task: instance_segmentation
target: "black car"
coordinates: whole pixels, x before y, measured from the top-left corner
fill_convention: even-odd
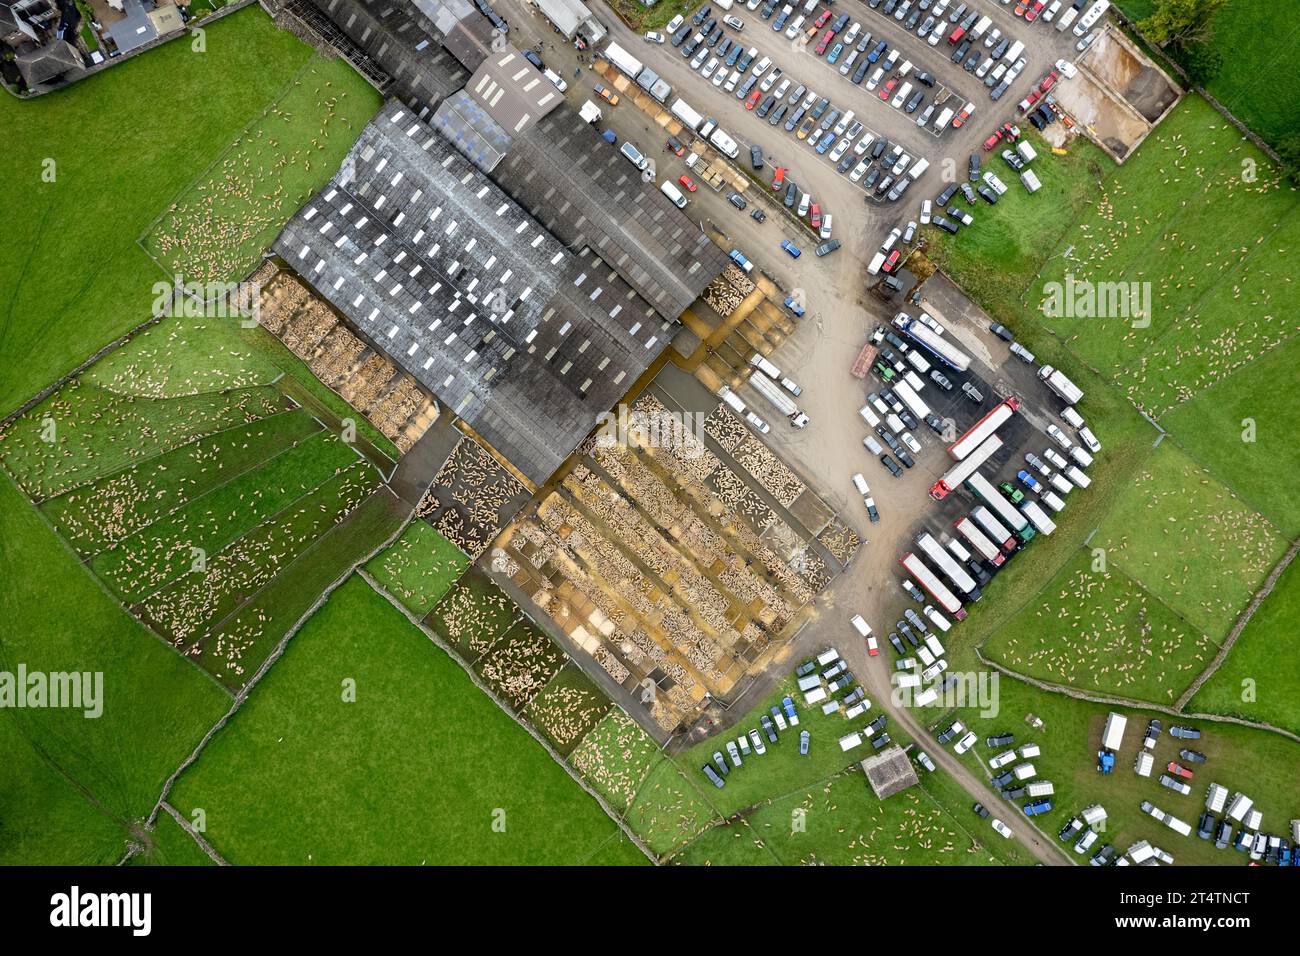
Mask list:
[[[1206,755],[1198,751],[1187,749],[1182,749],[1179,754],[1184,760],[1190,763],[1201,764],[1205,763],[1207,759]]]
[[[1215,817],[1208,811],[1203,812],[1199,820],[1198,831],[1197,830],[1199,839],[1207,840],[1211,839],[1215,821]]]
[[[788,104],[782,103],[777,106],[768,119],[769,125],[775,126],[779,125],[785,116],[789,109]]]
[[[899,478],[903,475],[903,470],[893,458],[885,452],[880,455],[880,461],[890,472],[894,477]]]
[[[711,8],[706,4],[698,11],[693,16],[691,21],[693,25],[698,26],[702,24],[711,14]]]
[[[760,118],[766,117],[775,104],[776,99],[773,94],[768,94],[756,110],[756,115]],[[757,147],[750,147],[752,149]]]
[[[972,811],[982,819],[986,818],[990,815],[990,811],[979,802],[976,802],[972,807]]]
[[[1174,737],[1178,739],[1199,739],[1202,735],[1200,729],[1176,725],[1171,727],[1169,733]]]
[[[815,252],[816,256],[823,257],[835,251],[840,248],[842,244],[840,240],[836,239],[832,239],[816,247]]]
[[[931,413],[926,416],[925,421],[928,427],[938,435],[943,436],[945,433],[945,428],[943,420],[936,414]]]
[[[932,224],[942,229],[950,234],[956,234],[958,231],[958,224],[942,216],[936,215],[932,217]]]
[[[779,740],[771,719],[766,715],[762,715],[760,719],[761,726],[770,743],[775,743]]]
[[[971,41],[967,40],[963,40],[957,47],[951,58],[952,63],[960,63],[965,59],[971,48]]]
[[[525,49],[521,51],[526,60],[538,69],[541,70],[545,68],[543,63],[536,53],[529,49]],[[689,28],[684,28],[682,28],[688,32],[682,37],[683,41],[689,34]],[[676,41],[674,45],[680,45]]]
[[[1068,842],[1074,839],[1083,830],[1083,823],[1076,817],[1069,820],[1061,829],[1058,833],[1058,839],[1064,842]]]
[[[891,632],[888,637],[891,644],[899,655],[906,655],[906,650],[901,640],[896,632]]]
[[[720,43],[715,51],[716,55],[721,59],[726,57],[732,48],[733,41],[729,38],[724,38]]]
[[[871,190],[882,173],[879,167],[874,167],[869,170],[862,183],[864,189]]]
[[[760,223],[765,221],[766,215],[764,211],[760,208],[757,207],[749,213],[754,220]]]
[[[981,164],[978,153],[972,153],[969,158],[968,163],[968,179],[972,182],[980,178]]]
[[[1215,835],[1215,849],[1222,849],[1227,848],[1231,842],[1233,833],[1232,827],[1228,820],[1224,819],[1219,822]]]
[[[1014,742],[1014,734],[1007,733],[991,735],[986,738],[986,746],[992,748],[1006,746]]]
[[[860,85],[865,77],[865,75],[872,65],[867,59],[863,58],[855,69],[851,77],[851,81],[856,85]]]
[[[919,107],[920,103],[924,100],[925,94],[923,90],[917,90],[907,101],[904,108],[906,114],[911,114]]]
[[[838,173],[843,174],[847,173],[856,163],[858,157],[850,150],[845,152],[845,154],[836,167]]]
[[[705,43],[707,47],[711,48],[715,47],[722,38],[723,34],[721,26],[715,26],[707,33]]]
[[[797,184],[790,180],[784,200],[784,204],[787,208],[791,208],[794,206],[797,193]]]
[[[904,621],[901,620],[895,623],[897,628],[914,648],[919,648],[920,644],[919,640],[914,633],[909,625]]]
[[[1008,770],[992,778],[991,783],[994,787],[1000,790],[1008,784],[1014,779],[1014,775],[1012,771]]]
[[[978,194],[991,205],[996,205],[1000,198],[997,193],[982,183],[977,190]]]
[[[892,742],[889,733],[885,733],[871,739],[872,747],[876,750],[880,750]]]
[[[738,193],[733,193],[728,197],[730,203],[739,210],[743,210],[747,207],[748,203],[746,199]]]
[[[890,142],[886,137],[881,137],[875,144],[871,151],[871,158],[874,160],[879,160],[881,156],[890,146]]]

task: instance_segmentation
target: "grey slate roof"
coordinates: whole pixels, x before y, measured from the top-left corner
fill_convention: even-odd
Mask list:
[[[406,106],[391,100],[362,133],[337,175],[295,215],[275,243],[275,251],[353,323],[361,333],[400,364],[535,482],[544,482],[666,345],[671,325],[595,254],[571,251]]]
[[[15,56],[15,64],[29,89],[62,76],[67,72],[84,70],[84,64],[80,55],[67,41],[55,40],[43,46]]]

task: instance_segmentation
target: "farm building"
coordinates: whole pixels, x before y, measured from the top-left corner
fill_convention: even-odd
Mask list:
[[[861,761],[862,768],[873,791],[878,799],[883,800],[919,783],[915,769],[905,752],[896,745]]]
[[[582,0],[530,0],[533,4],[551,24],[556,31],[570,41],[578,41],[585,47],[597,44],[608,34],[607,30],[593,14]]]
[[[477,431],[532,481],[543,482],[596,425],[598,415],[613,406],[668,342],[671,323],[594,253],[575,253],[400,102],[390,101],[364,130],[335,177],[291,219],[273,249],[371,341]]]

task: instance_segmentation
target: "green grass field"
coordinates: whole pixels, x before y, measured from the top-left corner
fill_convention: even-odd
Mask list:
[[[664,760],[655,742],[633,719],[620,709],[615,708],[584,736],[570,755],[570,765],[617,810],[625,811],[630,807],[651,769]]]
[[[612,702],[573,661],[569,661],[529,703],[522,716],[547,737],[560,753],[568,755],[605,716],[611,710]]]
[[[165,275],[136,242],[177,195],[224,152],[241,131],[305,69],[330,78],[332,91],[359,120],[378,107],[378,95],[340,61],[325,61],[290,33],[278,29],[260,9],[246,9],[206,27],[206,53],[193,53],[189,43],[170,43],[65,90],[25,103],[10,97],[0,101],[0,121],[12,146],[0,158],[0,175],[6,183],[29,185],[6,190],[0,198],[0,221],[22,224],[24,239],[0,251],[0,273],[7,278],[0,316],[0,409],[9,410],[79,363],[86,355],[149,317],[155,283]],[[323,140],[318,135],[322,119],[304,107],[278,137],[289,155],[306,149],[316,137],[326,148],[314,151],[309,178],[318,186],[326,180],[352,141],[339,129]],[[140,89],[167,89],[167,117],[140,109]],[[308,180],[294,175],[284,194],[297,193]],[[232,247],[249,248],[243,234],[227,234]],[[274,169],[263,189],[274,194]],[[112,148],[86,149],[86,143],[112,144]]]
[[[674,856],[672,862],[696,865],[992,865],[998,861],[981,843],[1001,839],[990,829],[984,838],[974,838],[924,790],[912,789],[882,801],[877,800],[860,769],[851,768],[804,791],[765,802],[752,813],[707,831]]]
[[[1289,656],[1294,653],[1293,636],[1300,627],[1300,563],[1293,561],[1279,579],[1272,593],[1266,598],[1239,637],[1222,665],[1191,699],[1188,709],[1198,712],[1230,715],[1268,723],[1300,734],[1300,668],[1288,666]]]
[[[30,670],[103,672],[103,715],[93,720],[71,710],[0,710],[0,741],[8,780],[0,801],[0,855],[9,863],[113,863],[123,855],[131,828],[149,815],[166,779],[228,707],[231,700],[214,682],[130,618],[79,566],[74,556],[8,480],[0,477],[0,566],[15,570],[0,593],[0,617],[6,622],[0,640],[0,667],[12,671],[20,661]]]
[[[518,607],[482,572],[472,569],[455,583],[426,618],[426,623],[468,662],[473,664],[495,644],[521,617]]]
[[[590,857],[636,863],[626,844],[618,850],[616,825],[547,753],[471,683],[462,670],[357,576],[343,586],[291,641],[284,656],[179,782],[170,799],[183,814],[201,806],[207,813],[206,838],[231,862],[245,864],[433,863],[444,864],[576,864]],[[343,681],[355,681],[356,702],[343,701]]]
[[[1293,32],[1277,20],[1278,9],[1245,0],[1229,0],[1215,20],[1212,44],[1223,56],[1223,67],[1218,76],[1209,82],[1207,89],[1229,110],[1267,141],[1274,143],[1300,126],[1300,110],[1297,106],[1300,83],[1297,79],[1295,38]],[[1122,0],[1117,4],[1131,19],[1139,21],[1150,14],[1154,6],[1153,0]],[[1268,82],[1261,82],[1261,76],[1267,76]]]
[[[1218,646],[1130,579],[1118,567],[1096,572],[1092,552],[1084,550],[1044,588],[1036,602],[1026,607],[982,647],[985,655],[1018,673],[1090,691],[1171,705],[1212,659]]]
[[[411,522],[398,540],[368,564],[366,569],[383,587],[413,613],[422,617],[430,611],[468,567],[468,558],[453,544],[425,521],[417,520]]]
[[[1300,813],[1300,795],[1294,787],[1294,768],[1300,757],[1300,744],[1273,733],[1230,724],[1181,721],[1199,727],[1205,735],[1191,745],[1208,756],[1207,764],[1193,766],[1192,794],[1184,796],[1160,786],[1156,778],[1170,760],[1178,760],[1181,743],[1167,733],[1172,721],[1169,715],[1120,710],[1130,718],[1113,773],[1100,775],[1095,768],[1102,727],[1109,708],[1042,691],[1013,680],[1000,681],[1000,715],[986,719],[971,710],[960,714],[962,720],[982,738],[963,759],[983,771],[984,762],[996,752],[984,746],[982,737],[993,732],[1009,731],[1017,735],[1015,743],[1039,742],[1043,754],[1033,759],[1039,778],[1054,783],[1053,810],[1039,818],[1041,828],[1053,841],[1057,830],[1084,806],[1100,802],[1111,816],[1101,842],[1112,842],[1121,852],[1138,839],[1146,839],[1172,853],[1178,864],[1241,865],[1246,860],[1232,850],[1215,851],[1212,842],[1179,835],[1140,811],[1139,805],[1144,798],[1195,826],[1203,808],[1206,788],[1210,781],[1249,794],[1262,810],[1267,828],[1281,827]],[[1148,718],[1159,717],[1166,728],[1154,752],[1156,770],[1151,778],[1137,777],[1132,768]],[[1045,722],[1042,731],[1032,730],[1023,718],[1032,712]],[[1022,812],[1005,806],[1005,812]]]
[[[217,865],[181,825],[167,811],[160,811],[154,827],[147,835],[143,851],[131,858],[131,865],[172,866],[213,866]]]

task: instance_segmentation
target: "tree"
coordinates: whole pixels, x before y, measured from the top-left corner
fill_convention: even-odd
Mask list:
[[[1191,81],[1198,86],[1204,87],[1219,75],[1223,65],[1223,55],[1219,49],[1206,43],[1198,43],[1189,49],[1178,46],[1174,50],[1175,57],[1186,72]]]
[[[1213,33],[1212,20],[1228,0],[1156,0],[1152,14],[1138,24],[1138,29],[1152,41],[1163,47],[1171,44],[1180,47],[1185,51],[1196,45],[1207,43]]]
[[[1291,133],[1283,138],[1276,146],[1276,150],[1286,173],[1293,183],[1300,184],[1300,133]]]

